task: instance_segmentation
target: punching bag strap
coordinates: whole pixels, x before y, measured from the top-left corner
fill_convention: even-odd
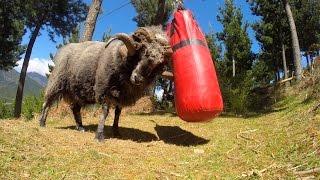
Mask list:
[[[186,47],[184,46],[195,45],[199,45],[207,48],[207,44],[203,41],[199,39],[186,39],[188,40],[184,40],[173,46],[172,49],[174,52],[181,48]]]

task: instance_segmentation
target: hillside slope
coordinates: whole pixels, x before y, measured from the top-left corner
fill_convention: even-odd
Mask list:
[[[13,98],[14,100],[16,94],[16,90],[18,86],[19,77],[19,73],[16,71],[15,70],[5,71],[0,70],[0,99],[4,99],[8,101],[13,101]],[[41,92],[44,86],[41,85],[37,82],[28,76],[26,78],[24,90],[24,94],[25,96],[32,95],[39,95]]]
[[[28,75],[27,76],[31,78],[33,80],[37,82],[37,83],[43,87],[45,87],[47,85],[48,81],[47,77],[35,72],[30,72],[26,74]]]
[[[234,179],[238,178],[291,179],[299,177],[320,178],[320,173],[305,173],[305,170],[310,170],[320,166],[320,116],[318,111],[311,111],[317,102],[310,102],[300,99],[291,97],[278,103],[273,112],[249,118],[225,117],[220,117],[208,123],[186,123],[171,114],[155,115],[125,115],[121,117],[120,123],[122,138],[112,138],[111,129],[112,120],[109,116],[105,130],[106,138],[104,143],[99,143],[93,139],[98,118],[89,113],[85,114],[83,120],[87,131],[82,133],[75,131],[75,124],[68,111],[61,114],[54,112],[49,113],[47,128],[39,128],[37,121],[0,120],[0,179],[15,179],[19,178],[38,179],[156,179]]]

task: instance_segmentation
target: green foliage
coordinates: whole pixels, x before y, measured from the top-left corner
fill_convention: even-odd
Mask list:
[[[173,0],[161,1],[163,0],[131,0],[131,1],[133,5],[136,10],[137,14],[133,19],[137,24],[139,28],[140,27],[154,25],[158,25],[160,24],[165,25],[171,15],[174,8],[173,5]],[[165,3],[163,8],[162,10],[163,4],[161,3]]]
[[[31,120],[34,116],[36,113],[40,113],[42,108],[42,105],[44,101],[44,96],[42,92],[41,96],[37,97],[38,96],[28,96],[24,98],[23,105],[22,113],[26,119]]]
[[[251,98],[255,87],[262,86],[270,83],[269,70],[265,63],[255,60],[254,62],[255,56],[251,51],[251,43],[247,32],[248,24],[243,21],[243,16],[239,8],[236,7],[233,0],[226,0],[224,8],[220,8],[220,12],[217,17],[218,21],[222,24],[223,28],[222,32],[217,33],[218,40],[222,41],[223,48],[220,48],[215,42],[214,36],[207,36],[208,45],[214,59],[217,59],[216,64],[219,82],[223,97],[226,112],[244,115],[259,108],[254,105],[256,102],[261,100],[258,95],[256,99]],[[235,66],[236,74],[234,78],[232,75],[233,68],[232,65],[232,59],[235,59]],[[219,55],[219,52],[223,53],[224,55]]]
[[[54,40],[54,36],[57,35],[65,37],[69,35],[78,25],[79,22],[83,22],[85,20],[88,8],[86,4],[80,0],[29,0],[25,5],[25,11],[24,13],[26,25],[30,30],[33,30],[40,25],[43,29],[45,27],[48,32],[50,37],[53,42]]]
[[[103,42],[107,42],[112,36],[112,33],[111,35],[112,29],[110,28],[109,27],[105,33],[103,33],[102,40]]]
[[[256,33],[256,38],[260,44],[261,50],[258,57],[259,61],[264,63],[264,65],[268,66],[269,73],[274,73],[274,81],[281,79],[276,76],[279,71],[283,71],[282,51],[282,44],[286,47],[291,47],[291,38],[291,34],[287,16],[282,2],[281,0],[274,1],[272,4],[270,1],[264,0],[247,0],[250,4],[253,15],[260,16],[261,20],[253,24],[252,26]],[[286,52],[286,57],[287,67],[289,64],[289,68],[292,72],[294,69],[292,55],[293,53],[292,48],[289,48]]]
[[[219,60],[221,57],[222,48],[221,46],[217,44],[217,40],[214,33],[212,31],[210,32],[205,36],[208,46],[209,49],[212,56],[213,61],[215,60]]]
[[[242,76],[251,68],[253,60],[253,55],[251,51],[251,44],[250,39],[247,32],[248,24],[243,22],[243,16],[240,9],[234,6],[234,0],[226,0],[224,8],[220,8],[220,12],[217,17],[218,21],[222,24],[223,28],[222,32],[217,33],[218,39],[223,42],[225,51],[224,53],[224,57],[223,61],[228,64],[228,67],[232,67],[232,59],[234,58],[236,62],[236,74]],[[225,75],[232,76],[232,68],[228,68]],[[237,78],[237,80],[242,81],[242,79]]]
[[[10,104],[5,101],[0,99],[0,119],[2,119],[11,118],[12,116],[12,108],[13,110],[12,104]]]
[[[292,6],[298,33],[299,40],[302,52],[303,51],[308,51],[312,49],[310,49],[313,44],[320,44],[320,30],[319,32],[320,26],[320,2],[317,0],[292,0]]]
[[[24,46],[21,45],[22,37],[24,34],[24,24],[22,15],[21,6],[19,6],[23,3],[19,0],[1,0],[0,3],[0,69],[8,70],[15,66],[17,61],[20,60],[21,56],[24,52]]]

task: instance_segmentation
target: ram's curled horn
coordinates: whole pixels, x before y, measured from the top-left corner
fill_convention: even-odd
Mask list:
[[[122,41],[123,41],[123,42],[127,48],[128,50],[128,56],[133,56],[135,54],[136,50],[136,48],[134,40],[128,35],[124,33],[119,33],[115,35],[112,39],[118,39]]]
[[[140,34],[144,35],[147,40],[147,41],[151,42],[154,38],[155,40],[155,35],[147,29],[143,27],[140,27],[134,34],[138,35],[139,37],[139,33]]]

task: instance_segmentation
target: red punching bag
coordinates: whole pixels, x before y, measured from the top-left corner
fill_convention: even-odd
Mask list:
[[[182,119],[189,122],[197,122],[210,120],[219,115],[223,109],[223,102],[218,82],[214,65],[204,36],[193,16],[191,12],[192,11],[180,9],[174,13],[174,18],[168,28],[168,35],[170,40],[170,44],[173,50],[172,60],[173,62],[174,86],[175,90],[175,105],[178,116]]]

